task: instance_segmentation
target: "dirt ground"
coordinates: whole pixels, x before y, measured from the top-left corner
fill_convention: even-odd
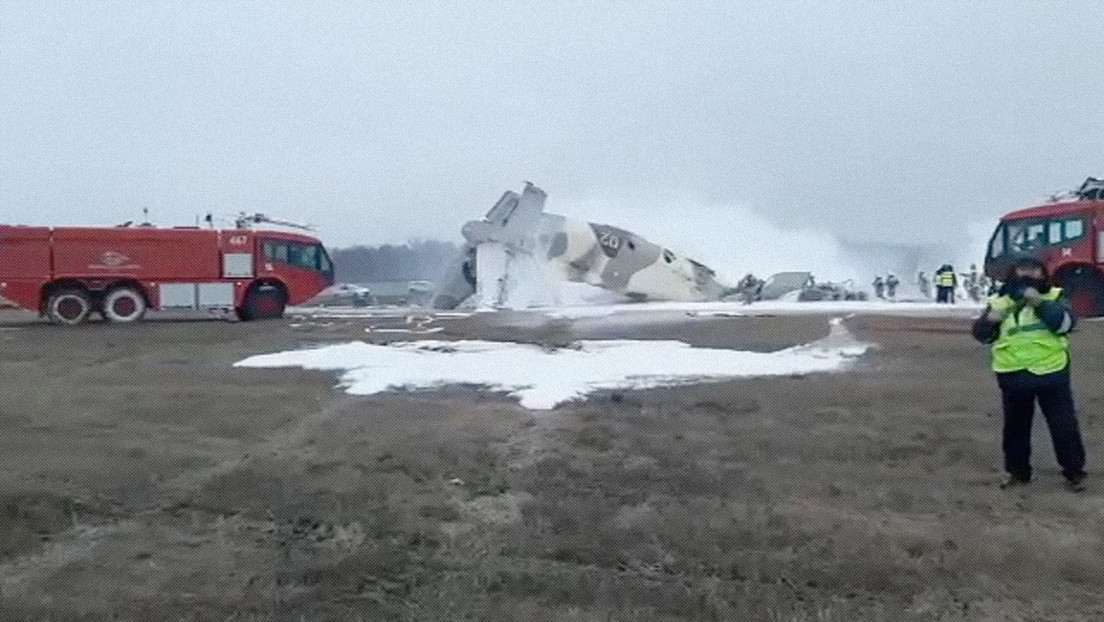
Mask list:
[[[971,340],[963,319],[854,316],[845,325],[859,338],[879,345],[848,373],[740,380],[672,389],[608,393],[535,415],[508,397],[471,387],[351,398],[336,389],[333,374],[231,368],[247,355],[334,341],[405,338],[395,332],[365,332],[366,320],[265,322],[183,321],[63,329],[40,324],[14,311],[0,315],[0,620],[766,620],[771,621],[1104,620],[1104,477],[1081,496],[1064,491],[1044,432],[1035,437],[1037,482],[1019,492],[1000,491],[999,404],[985,349]],[[621,336],[677,338],[703,345],[772,350],[826,335],[829,317],[699,319],[675,325],[626,328]],[[1074,339],[1074,381],[1093,471],[1101,454],[1104,323],[1086,322]],[[482,325],[470,318],[447,323],[434,338],[481,337],[556,342],[594,335],[566,323]]]

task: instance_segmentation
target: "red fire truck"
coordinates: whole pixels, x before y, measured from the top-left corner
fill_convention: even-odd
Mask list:
[[[310,235],[274,230],[259,230],[250,225],[262,223],[290,224],[257,215],[239,218],[235,229],[184,227],[122,226],[113,228],[0,226],[0,296],[28,310],[37,311],[56,324],[78,325],[97,313],[110,322],[127,323],[140,321],[149,310],[233,310],[242,321],[282,317],[286,306],[303,303],[334,283],[333,264],[321,243]]]
[[[1082,317],[1104,316],[1104,180],[1090,177],[1078,190],[1054,195],[1049,203],[1012,212],[1002,217],[989,242],[984,267],[986,275],[996,280],[1004,279],[1012,256],[1017,253],[1029,253],[1043,260],[1056,281],[1065,291],[1075,312]]]

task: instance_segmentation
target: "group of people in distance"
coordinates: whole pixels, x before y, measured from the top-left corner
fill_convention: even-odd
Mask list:
[[[884,299],[895,300],[897,288],[900,282],[893,272],[889,272],[884,280],[880,275],[876,276],[872,284],[874,289],[875,296],[880,299]]]
[[[922,298],[931,300],[933,285],[936,292],[936,303],[955,304],[956,295],[960,287],[973,302],[980,302],[984,297],[996,293],[997,285],[991,278],[979,273],[976,264],[971,264],[969,272],[957,274],[951,264],[944,264],[929,278],[924,271],[919,271],[915,282]],[[895,300],[900,280],[891,272],[884,278],[877,274],[872,284],[877,299]]]
[[[918,271],[915,283],[922,299],[931,299],[933,285],[935,289],[935,299],[937,303],[954,304],[960,291],[972,301],[980,302],[986,297],[995,294],[1000,284],[980,272],[975,264],[971,264],[968,272],[956,273],[952,264],[942,264],[930,279],[924,271]],[[888,272],[885,277],[877,274],[872,283],[874,294],[877,299],[895,301],[902,281],[892,272]],[[736,289],[748,303],[757,299],[765,282],[748,273],[739,283]]]

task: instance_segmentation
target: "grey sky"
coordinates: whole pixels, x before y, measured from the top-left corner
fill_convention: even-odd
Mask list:
[[[614,195],[661,197],[710,206],[708,228],[731,227],[739,240],[735,206],[849,239],[930,242],[1104,171],[1104,42],[1100,3],[1023,2],[589,3],[384,2],[287,5],[237,2],[46,3],[0,1],[0,221],[49,224],[111,224],[138,217],[146,205],[161,224],[190,224],[198,213],[262,212],[318,223],[328,243],[401,241],[413,236],[454,238],[462,221],[483,214],[504,190],[531,180],[549,191],[551,210]]]

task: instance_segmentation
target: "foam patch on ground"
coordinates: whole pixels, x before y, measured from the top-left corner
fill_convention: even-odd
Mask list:
[[[517,395],[522,406],[532,409],[549,409],[566,401],[583,397],[596,390],[648,388],[752,376],[772,376],[837,371],[862,354],[869,346],[853,341],[837,319],[828,338],[810,344],[770,353],[698,348],[676,341],[579,341],[571,348],[549,349],[534,345],[505,342],[469,341],[420,341],[381,345],[358,342],[256,356],[237,362],[234,367],[269,368],[300,367],[304,369],[344,371],[339,382],[349,394],[368,395],[399,388],[426,389],[455,384],[476,384]]]

